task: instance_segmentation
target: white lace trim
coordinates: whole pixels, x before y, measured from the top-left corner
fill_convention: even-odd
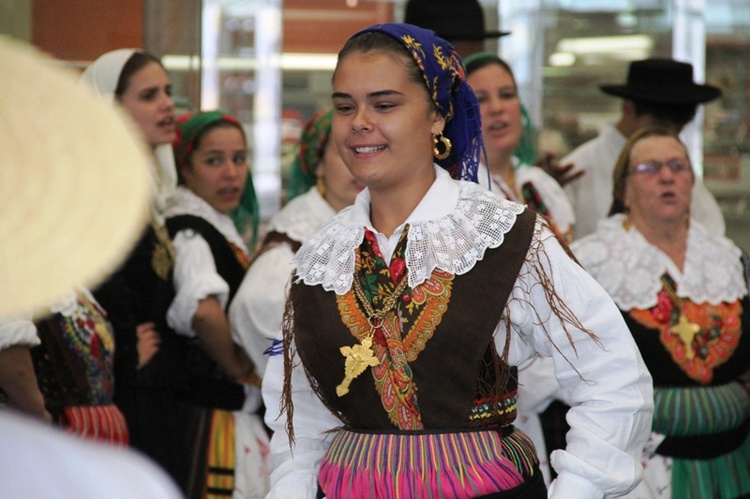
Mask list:
[[[230,217],[216,210],[189,189],[183,186],[179,186],[172,191],[167,203],[165,214],[166,219],[182,215],[193,215],[204,219],[217,229],[228,241],[240,248],[248,256],[247,248]]]
[[[499,247],[524,207],[506,200],[472,183],[458,181],[459,197],[456,207],[446,216],[433,220],[410,222],[405,255],[410,288],[416,287],[427,279],[435,268],[457,275],[465,274],[483,257],[486,249]],[[351,288],[355,266],[355,249],[362,243],[365,227],[346,223],[344,219],[352,207],[345,209],[325,225],[302,246],[294,261],[297,267],[297,282],[302,281],[307,285],[322,285],[326,291],[332,291],[341,296]]]
[[[322,225],[333,217],[336,213],[321,196],[315,186],[306,193],[292,200],[269,221],[268,230],[285,234],[292,239],[301,243],[311,237]]]
[[[575,242],[571,246],[576,256],[589,273],[600,283],[622,310],[629,310],[634,308],[647,309],[656,305],[658,292],[663,288],[659,277],[667,271],[676,282],[678,296],[689,299],[696,303],[707,302],[714,305],[724,302],[732,302],[748,294],[747,286],[743,278],[743,271],[740,259],[741,251],[729,240],[723,237],[709,236],[704,227],[692,220],[688,233],[686,257],[682,274],[665,252],[650,244],[634,227],[627,231],[623,226],[624,215],[616,215],[600,222],[594,234]]]

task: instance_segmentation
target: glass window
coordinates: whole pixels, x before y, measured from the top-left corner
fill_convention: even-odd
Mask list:
[[[268,219],[280,206],[281,119],[280,114],[281,84],[281,0],[257,0],[249,1],[227,0],[146,1],[147,35],[146,48],[161,55],[172,79],[176,104],[185,111],[222,109],[237,117],[245,128],[250,152],[252,173],[263,219]],[[174,29],[174,26],[187,26],[191,29]]]
[[[750,138],[748,131],[750,124],[750,4],[745,0],[713,0],[705,12],[706,26],[706,80],[722,88],[723,93],[721,98],[705,107],[704,136],[705,155],[704,160],[704,174],[707,187],[712,191],[722,207],[727,227],[727,235],[745,250],[750,250]]]

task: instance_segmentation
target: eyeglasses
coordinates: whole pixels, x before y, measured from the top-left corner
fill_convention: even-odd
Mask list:
[[[673,159],[665,162],[657,161],[649,161],[635,165],[630,171],[630,173],[649,175],[653,175],[661,171],[662,167],[666,165],[672,173],[687,172],[691,170],[691,166],[687,161],[678,159]]]

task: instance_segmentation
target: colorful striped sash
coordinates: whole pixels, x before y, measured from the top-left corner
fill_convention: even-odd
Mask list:
[[[740,383],[734,382],[718,386],[673,388],[655,387],[654,392],[655,405],[653,429],[659,433],[671,436],[701,435],[717,433],[738,428],[750,415],[750,396]]]
[[[124,416],[115,405],[104,405],[100,406],[71,406],[63,408],[64,421],[60,423],[69,433],[122,446],[128,445],[129,439],[129,434]]]
[[[207,454],[206,498],[219,497],[231,497],[234,491],[236,454],[235,449],[235,422],[232,412],[217,409],[212,411],[211,423]]]
[[[348,429],[339,431],[321,464],[319,479],[320,486],[328,499],[388,497],[393,499],[404,498],[472,498],[512,489],[521,485],[534,474],[538,464],[534,445],[524,433],[516,430],[505,436],[499,431],[485,430],[438,433],[414,432],[390,433],[366,433]]]

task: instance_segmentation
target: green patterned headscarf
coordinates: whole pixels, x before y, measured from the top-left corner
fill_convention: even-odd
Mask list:
[[[177,134],[173,146],[175,160],[180,184],[184,183],[181,172],[183,166],[187,165],[190,157],[200,139],[206,131],[223,122],[228,123],[238,128],[245,138],[244,128],[236,118],[222,111],[204,111],[195,113],[187,113],[180,116],[176,119],[176,130]],[[256,244],[259,224],[259,208],[251,173],[249,171],[241,200],[237,208],[229,213],[238,231],[244,240],[249,241],[248,248],[252,252]]]
[[[538,135],[538,130],[534,124],[529,112],[525,105],[521,103],[522,121],[522,127],[520,140],[514,151],[514,155],[523,163],[529,165],[533,165],[538,159],[537,145]]]
[[[310,120],[301,134],[295,159],[291,169],[289,185],[287,189],[287,201],[292,199],[306,192],[315,185],[317,180],[316,171],[322,158],[330,135],[333,112],[333,107],[328,107],[318,113]]]

